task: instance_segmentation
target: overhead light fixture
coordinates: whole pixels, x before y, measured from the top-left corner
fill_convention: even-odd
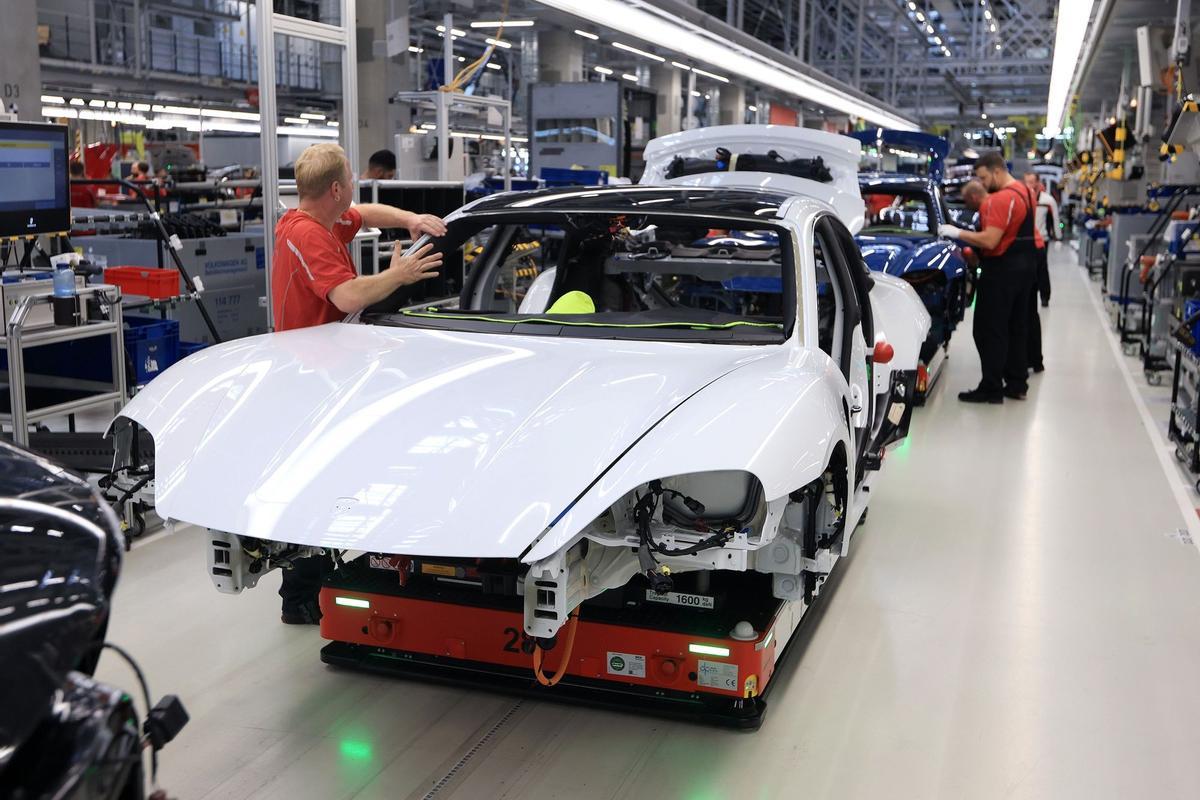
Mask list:
[[[457,29],[452,28],[451,31],[452,36],[459,37],[463,37],[467,35],[465,31]],[[436,25],[436,30],[440,33],[444,34],[446,29],[444,25]]]
[[[510,20],[506,21],[487,21],[471,22],[470,27],[474,29],[487,28],[500,28],[531,27],[536,23],[532,20]]]
[[[700,92],[698,91],[692,90],[690,94],[693,98],[694,97],[698,98],[702,96]]]
[[[282,121],[286,124],[297,125],[307,125],[309,121],[301,118],[291,117],[284,117]]]
[[[89,107],[94,108],[104,108],[104,100],[93,99],[88,102]]]
[[[922,12],[918,11],[915,16],[918,22],[923,23],[926,21],[926,17]]]
[[[127,101],[119,101],[117,104],[117,108],[123,110],[132,110],[132,103]]]
[[[691,71],[692,68],[688,65],[675,61],[671,61],[671,64],[675,67],[687,71]]]
[[[985,113],[981,113],[981,115],[980,115],[982,120],[986,120],[988,119],[988,115]]]
[[[466,58],[462,56],[458,56],[456,60],[461,63],[465,62]]]
[[[723,76],[703,70],[699,68],[693,68],[692,71],[700,75],[705,76],[724,83],[730,83],[729,79]]]
[[[758,109],[756,105],[750,105],[747,107],[750,112],[757,113]]]
[[[572,32],[580,36],[594,41],[598,41],[600,37],[596,34],[578,29],[576,29]]]
[[[623,73],[622,78],[636,83],[639,81],[638,76],[631,74],[627,73]]]
[[[999,51],[1000,49],[1001,51],[1002,47],[1000,43],[997,43],[995,46],[995,50]]]
[[[984,16],[986,20],[991,20],[993,16],[991,10],[986,8],[985,8],[984,12]]]
[[[147,103],[134,103],[132,107],[134,111],[139,112],[149,112],[151,109],[151,105]]]
[[[641,0],[541,0],[543,5],[636,38],[738,76],[747,83],[771,88],[884,127],[915,131],[919,127],[910,119],[865,98],[826,85],[827,76],[813,76],[749,48],[719,38],[702,27],[656,9]]]
[[[939,46],[943,45],[943,40],[938,36],[934,36],[933,40],[935,44]]]
[[[933,35],[935,32],[935,30],[932,25],[927,24],[926,27],[926,31],[929,35]]]
[[[85,106],[85,101],[81,98],[72,98],[69,100],[69,104],[75,106]]]
[[[64,104],[65,100],[63,97],[50,95],[41,95],[41,102],[51,104]]]
[[[601,66],[594,67],[594,71],[600,74],[605,75],[610,75],[615,74],[613,70],[609,68]]]
[[[41,112],[44,117],[55,118],[68,118],[73,119],[78,118],[78,112],[76,109],[64,106],[57,106],[51,105],[42,107]]]
[[[485,66],[489,69],[496,70],[500,70],[503,68],[498,64],[488,62]]]
[[[420,47],[414,46],[408,46],[408,52],[413,53],[423,53],[424,49]]]
[[[322,121],[326,119],[326,115],[318,113],[308,112],[304,112],[299,114],[300,117],[305,119],[318,121]]]
[[[117,103],[112,100],[108,100],[105,104],[108,109],[117,109]]]
[[[612,47],[634,53],[643,57],[651,59],[661,63],[665,63],[666,59],[657,55],[620,42],[613,42]]]
[[[997,27],[994,22],[990,25],[990,31],[994,33],[997,31]]]
[[[915,3],[910,0],[907,4],[908,7],[910,11],[915,11],[917,7]]]
[[[509,42],[492,38],[485,38],[486,44],[497,46],[506,49],[510,49],[513,45]]]
[[[256,122],[260,120],[260,114],[253,112],[247,112],[232,110],[225,110],[205,108],[201,110],[200,115],[206,117],[212,117],[247,120]]]

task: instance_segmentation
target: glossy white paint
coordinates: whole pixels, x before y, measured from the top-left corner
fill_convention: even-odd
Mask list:
[[[736,186],[768,189],[811,197],[832,205],[853,234],[863,227],[865,209],[858,181],[858,172],[861,144],[854,138],[817,130],[780,125],[723,125],[680,132],[657,138],[648,143],[645,150],[646,169],[640,183],[654,185]],[[716,147],[724,147],[734,154],[749,153],[764,155],[773,150],[785,159],[821,157],[833,176],[832,182],[824,183],[786,175],[754,172],[725,172],[666,179],[666,172],[674,158],[712,158]]]
[[[877,394],[888,390],[894,370],[915,370],[919,361],[921,347],[931,326],[931,317],[913,288],[904,280],[883,273],[871,272],[875,284],[870,294],[876,331],[876,340],[881,338],[894,347],[895,355],[891,363],[876,368],[874,388]]]
[[[542,559],[571,541],[618,497],[649,480],[696,472],[739,470],[755,475],[772,501],[818,477],[838,442],[856,452],[844,419],[851,391],[836,364],[808,342],[816,342],[812,227],[817,216],[834,210],[823,201],[797,196],[781,207],[779,224],[789,229],[798,245],[800,324],[791,339],[779,345],[720,345],[446,332],[345,323],[251,338],[209,348],[166,371],[121,412],[147,429],[156,439],[157,509],[164,517],[230,533],[303,545],[419,555]],[[891,369],[913,369],[929,320],[908,284],[877,275],[871,299],[882,330],[897,350]]]
[[[157,509],[162,516],[232,533],[305,545],[444,556],[515,557],[638,437],[699,388],[781,348],[575,339],[439,332],[338,323],[316,328],[258,337],[212,347],[166,371],[121,412],[150,431],[156,441]],[[710,430],[712,446],[719,450],[740,437],[737,427]]]

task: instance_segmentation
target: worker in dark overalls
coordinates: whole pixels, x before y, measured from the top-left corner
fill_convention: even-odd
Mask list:
[[[983,377],[977,388],[958,394],[963,402],[1000,404],[1006,398],[1024,400],[1028,387],[1028,335],[1030,303],[1036,276],[1036,252],[1041,243],[1035,225],[1036,196],[1021,182],[1012,177],[1002,156],[997,152],[982,155],[974,166],[976,176],[989,192],[980,210],[980,232],[964,231],[948,224],[938,228],[941,235],[960,240],[980,250],[981,268],[975,303],[974,337],[980,356]]]

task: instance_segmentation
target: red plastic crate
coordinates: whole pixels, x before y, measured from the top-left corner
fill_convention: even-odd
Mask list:
[[[166,268],[151,268],[132,266],[118,266],[105,269],[104,278],[105,282],[120,287],[124,294],[142,296],[154,299],[167,299],[180,295],[180,275],[178,270]]]

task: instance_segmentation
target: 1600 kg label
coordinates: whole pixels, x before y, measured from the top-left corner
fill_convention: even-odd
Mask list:
[[[710,596],[674,592],[666,593],[657,593],[651,590],[646,590],[646,597],[647,601],[670,604],[707,610],[712,610],[714,606],[714,598]]]

